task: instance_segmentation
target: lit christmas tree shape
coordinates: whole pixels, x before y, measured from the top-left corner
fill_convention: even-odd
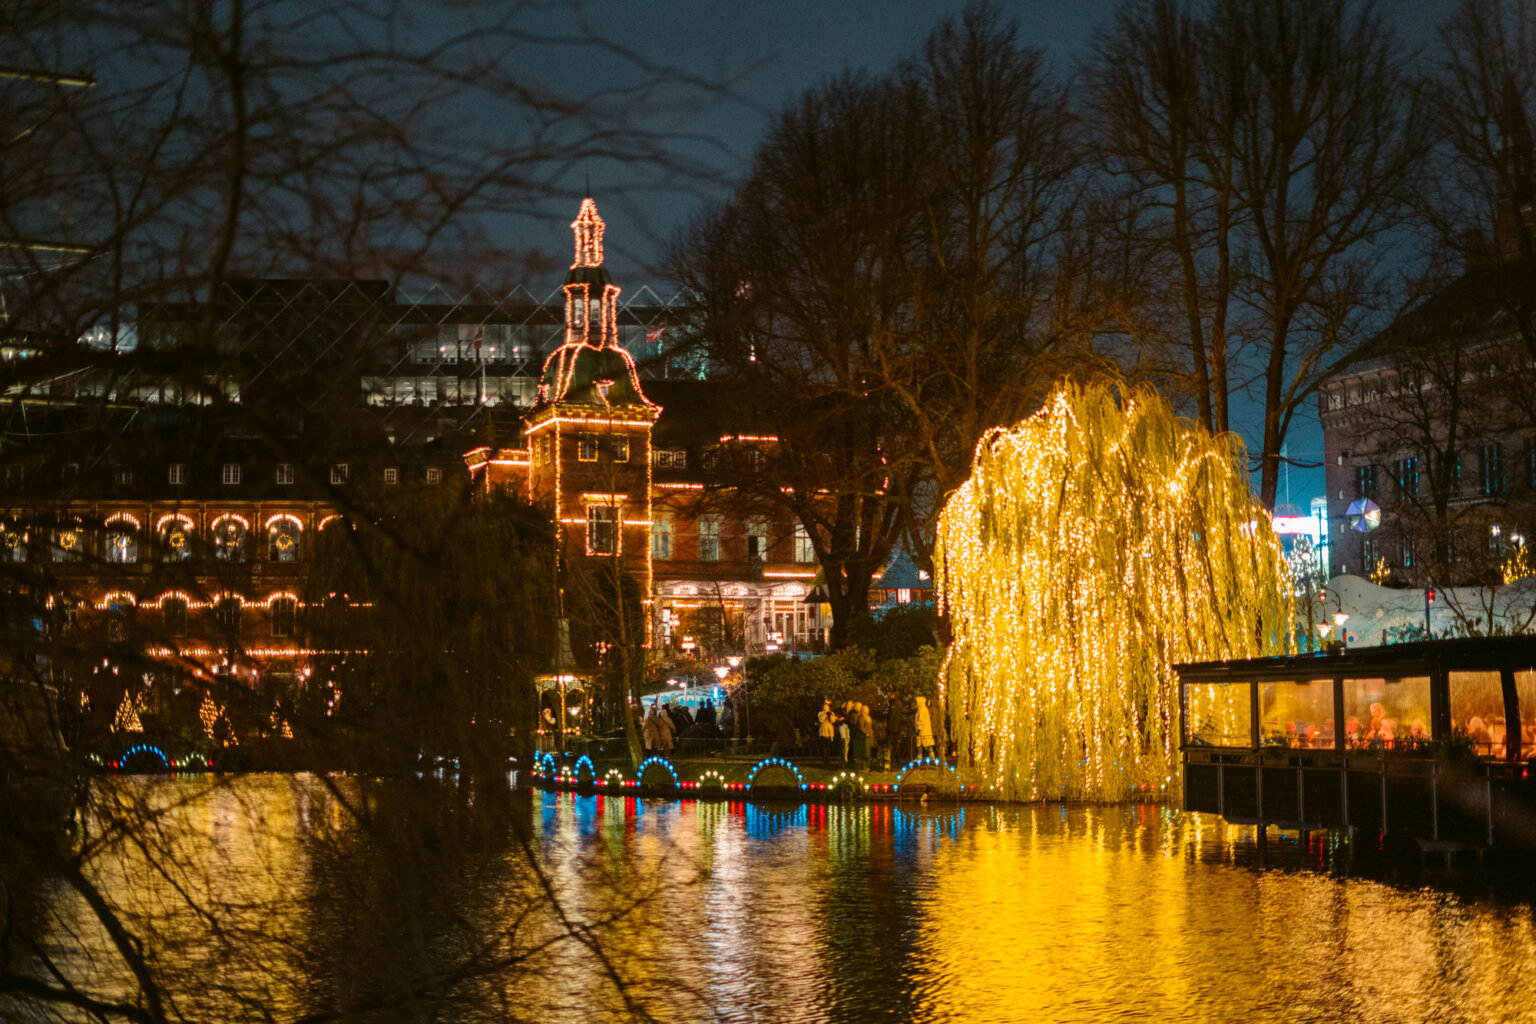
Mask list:
[[[938,524],[935,579],[954,634],[943,677],[950,727],[967,781],[1014,799],[1114,801],[1161,793],[1178,782],[1179,710],[1174,663],[1251,657],[1290,651],[1293,598],[1287,564],[1266,512],[1252,496],[1241,442],[1231,435],[1216,438],[1178,417],[1156,391],[1062,384],[1041,411],[1010,429],[996,428],[978,443],[971,478],[948,499]],[[1247,708],[1228,707],[1212,686],[1195,693],[1190,715],[1203,722],[1246,722]]]

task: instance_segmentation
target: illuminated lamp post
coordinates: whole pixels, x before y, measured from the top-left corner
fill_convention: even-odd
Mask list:
[[[1333,618],[1334,624],[1338,627],[1339,631],[1338,639],[1341,646],[1341,650],[1347,650],[1347,632],[1344,628],[1345,624],[1350,616],[1346,613],[1341,611],[1334,613]]]
[[[1319,654],[1326,653],[1327,647],[1327,641],[1329,634],[1333,628],[1331,623],[1325,621],[1317,624],[1316,628],[1319,634]]]

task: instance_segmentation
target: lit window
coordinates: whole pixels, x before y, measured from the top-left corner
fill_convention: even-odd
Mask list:
[[[797,525],[794,534],[794,560],[799,563],[810,563],[816,560],[815,550],[808,529],[803,525]]]
[[[1483,445],[1481,459],[1482,492],[1483,496],[1493,496],[1502,495],[1506,488],[1503,446],[1500,442],[1491,442]]]
[[[292,485],[295,481],[295,474],[294,465],[289,463],[281,463],[276,466],[275,475],[275,483],[278,485]]]
[[[52,560],[57,563],[81,561],[83,555],[84,539],[81,531],[72,529],[54,531],[52,550],[53,556]]]
[[[222,469],[222,483],[225,485],[238,485],[241,481],[241,465],[238,463],[224,463]]]
[[[399,479],[399,472],[397,468],[386,468],[384,471],[384,483],[387,485],[393,485],[398,483]]]
[[[671,516],[661,516],[656,518],[653,524],[651,537],[652,557],[661,560],[668,560],[672,558],[672,528],[673,524]]]
[[[273,637],[290,637],[295,635],[297,603],[293,598],[281,597],[271,600],[271,632]]]
[[[617,553],[618,545],[617,516],[618,510],[615,506],[598,505],[587,507],[587,553],[593,555],[612,555]]]
[[[750,563],[760,563],[767,560],[768,548],[768,519],[758,517],[748,521],[746,526],[747,556]]]
[[[168,483],[171,485],[183,485],[186,483],[187,469],[186,465],[182,463],[173,463],[169,465],[168,476]]]
[[[105,557],[109,563],[130,564],[137,562],[137,536],[134,531],[126,529],[113,529],[106,534]]]
[[[292,519],[284,518],[273,521],[268,528],[268,561],[282,563],[291,563],[297,561],[299,556],[301,531],[298,523]]]
[[[330,481],[332,485],[343,485],[347,483],[349,476],[349,464],[341,463],[332,465],[330,471]]]
[[[1355,467],[1356,485],[1356,494],[1358,498],[1370,499],[1374,500],[1378,497],[1377,486],[1377,474],[1375,465],[1361,465]]]
[[[698,559],[702,561],[717,561],[720,557],[720,532],[721,522],[718,516],[706,516],[698,519]]]
[[[427,484],[437,484],[441,482],[441,469],[435,467],[426,469],[425,478]]]
[[[187,521],[180,519],[169,519],[160,528],[160,544],[163,562],[178,562],[188,560],[192,555],[191,528]]]
[[[213,524],[213,543],[216,559],[226,562],[244,562],[246,558],[247,527],[234,517],[226,517]]]
[[[598,456],[598,439],[596,435],[589,433],[578,434],[578,461],[587,462],[596,461]]]
[[[613,457],[615,462],[625,462],[629,461],[629,439],[627,435],[622,435],[613,438]]]
[[[117,485],[130,485],[133,481],[133,472],[131,468],[120,466],[115,468],[114,473],[114,480]]]
[[[28,552],[25,533],[15,528],[8,528],[0,536],[0,561],[17,564],[27,562]]]

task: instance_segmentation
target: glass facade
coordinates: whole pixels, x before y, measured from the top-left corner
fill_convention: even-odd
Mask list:
[[[1258,684],[1261,745],[1303,749],[1336,750],[1333,679],[1328,678],[1298,681],[1262,682]]]
[[[1184,688],[1186,742],[1191,745],[1203,746],[1251,748],[1254,744],[1250,697],[1251,687],[1248,682],[1186,684]]]
[[[1504,757],[1507,725],[1501,674],[1496,671],[1451,671],[1448,675],[1448,693],[1451,728],[1453,733],[1464,734],[1480,756]]]
[[[1346,749],[1394,749],[1401,745],[1400,741],[1409,737],[1432,739],[1431,718],[1430,676],[1345,678],[1343,682],[1344,700],[1344,737]]]

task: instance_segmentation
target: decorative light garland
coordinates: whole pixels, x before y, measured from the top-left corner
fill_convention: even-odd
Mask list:
[[[787,769],[795,776],[801,790],[807,789],[803,774],[797,766],[788,760],[777,757],[768,757],[755,764],[749,772],[746,782],[746,787],[751,790],[755,785],[756,776],[765,768],[780,767]]]
[[[676,769],[669,760],[659,756],[651,756],[641,762],[636,771],[636,780],[637,784],[643,785],[645,776],[649,767],[653,765],[659,765],[665,768],[671,777],[673,786],[677,786],[681,778]]]
[[[1179,702],[1173,664],[1188,660],[1240,658],[1285,652],[1292,646],[1293,593],[1279,540],[1270,528],[1243,530],[1243,523],[1270,521],[1251,493],[1243,446],[1233,435],[1213,437],[1175,416],[1167,402],[1150,389],[1059,386],[1041,411],[1011,429],[993,429],[977,444],[972,477],[949,498],[938,522],[935,581],[939,607],[948,616],[954,637],[940,680],[961,762],[982,786],[996,786],[1006,798],[1117,800],[1172,783],[1178,772]],[[1219,719],[1239,713],[1211,688],[1190,705],[1191,714]]]

